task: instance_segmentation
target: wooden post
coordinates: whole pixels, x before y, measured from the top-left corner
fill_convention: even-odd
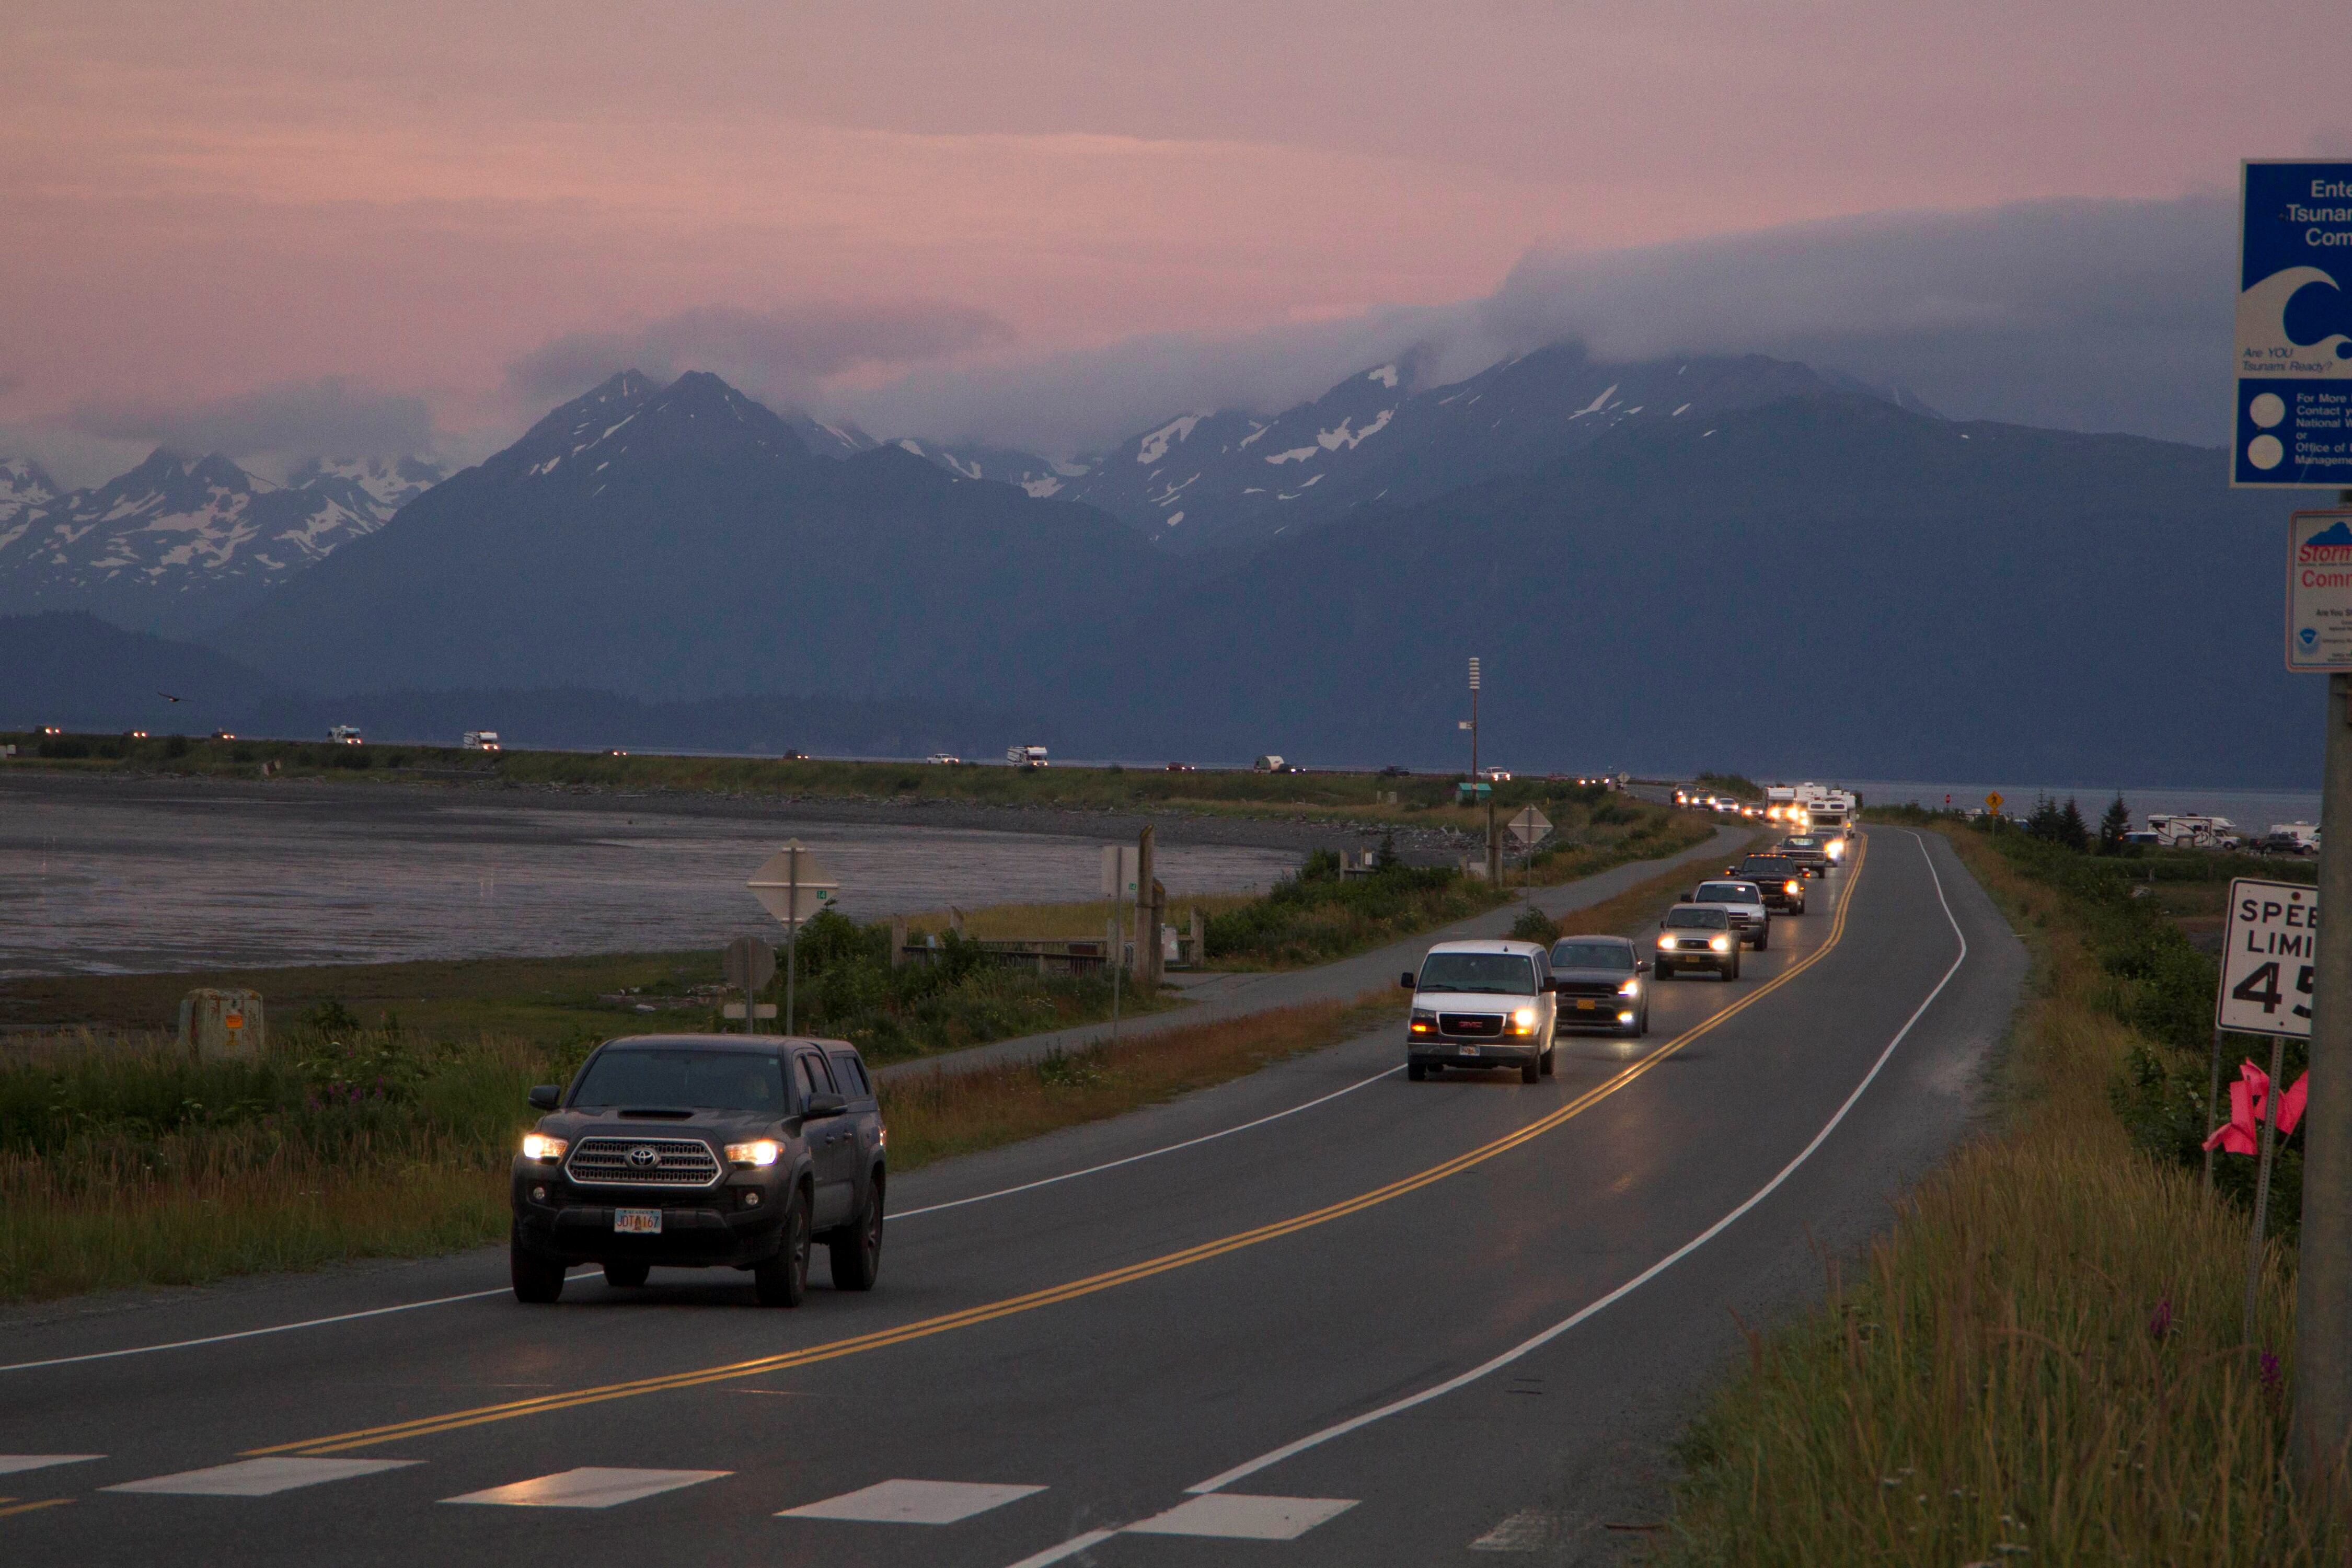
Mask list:
[[[1191,965],[1196,970],[1205,967],[1205,932],[1203,917],[1197,904],[1191,909],[1189,921],[1191,945]]]
[[[960,938],[965,934],[965,924],[963,913],[960,909],[950,906],[950,930]]]
[[[904,966],[907,961],[906,950],[908,942],[908,921],[902,913],[893,917],[890,923],[889,939],[890,945],[889,966],[894,969]]]
[[[1139,990],[1148,996],[1153,994],[1159,983],[1159,953],[1156,908],[1152,905],[1155,889],[1155,828],[1148,823],[1139,834],[1135,928],[1136,959],[1135,963]],[[1147,920],[1153,922],[1147,932]]]

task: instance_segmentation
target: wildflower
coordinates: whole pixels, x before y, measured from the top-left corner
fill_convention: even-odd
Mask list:
[[[2168,1296],[2160,1299],[2150,1317],[2148,1327],[2150,1337],[2159,1344],[2168,1338],[2175,1326],[2173,1309]]]

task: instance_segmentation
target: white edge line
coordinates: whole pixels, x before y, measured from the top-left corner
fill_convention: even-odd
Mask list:
[[[1926,861],[1948,921],[1961,946],[1951,966],[1894,1037],[1843,1103],[1804,1148],[1768,1183],[1706,1230],[1621,1286],[1567,1318],[1482,1364],[1434,1386],[1300,1438],[1187,1489],[1191,1495],[1208,1494],[1313,1447],[1462,1388],[1540,1348],[1636,1290],[1722,1233],[1779,1188],[1820,1149],[1878,1076],[1895,1052],[1962,967],[1969,951],[1964,933],[1953,913],[1924,839],[1912,832]]]
[[[1088,1548],[1109,1540],[1119,1531],[1115,1529],[1100,1529],[1082,1534],[1011,1564],[1009,1568],[1046,1568]]]
[[[1125,1166],[1245,1131],[1315,1108],[1377,1082],[1402,1070],[1402,1064],[1310,1100],[1240,1124],[1129,1156],[996,1191],[892,1214],[890,1219],[896,1222],[1012,1195]]]
[[[504,1294],[510,1288],[501,1287],[428,1300],[384,1306],[291,1323],[274,1325],[182,1341],[1,1365],[0,1373],[54,1367],[185,1348],[192,1348],[304,1329],[329,1325]],[[595,1271],[572,1275],[569,1279],[588,1278]]]

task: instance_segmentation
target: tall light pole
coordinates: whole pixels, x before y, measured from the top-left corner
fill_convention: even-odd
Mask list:
[[[1476,656],[1468,659],[1468,681],[1472,705],[1472,716],[1467,726],[1471,735],[1471,774],[1474,784],[1479,782],[1479,697],[1481,686],[1481,661]]]

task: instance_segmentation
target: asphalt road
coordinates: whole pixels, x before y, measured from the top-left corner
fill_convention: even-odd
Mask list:
[[[631,1552],[688,1562],[856,1564],[1339,1564],[1606,1560],[1660,1518],[1661,1445],[1738,1346],[1732,1313],[1758,1322],[1819,1289],[1819,1248],[1846,1249],[1885,1224],[1887,1201],[1965,1132],[2024,968],[2014,937],[1937,838],[1880,828],[1861,859],[1734,983],[1677,980],[1659,989],[1648,1041],[1565,1041],[1559,1076],[1530,1087],[1502,1072],[1408,1085],[1390,1031],[1137,1115],[909,1175],[897,1185],[881,1288],[864,1298],[817,1288],[797,1313],[757,1310],[742,1277],[667,1273],[636,1291],[581,1279],[557,1308],[521,1308],[502,1294],[172,1350],[26,1368],[24,1363],[105,1352],[499,1287],[503,1258],[487,1255],[210,1294],[167,1322],[142,1310],[20,1325],[0,1345],[0,1554],[12,1563],[567,1563]]]

